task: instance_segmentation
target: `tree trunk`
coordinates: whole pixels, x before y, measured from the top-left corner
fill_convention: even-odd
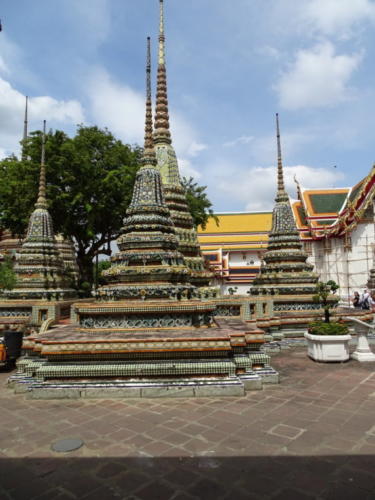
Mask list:
[[[327,306],[324,310],[324,321],[325,323],[329,323],[330,321],[330,314],[329,309]]]
[[[80,289],[82,284],[86,282],[90,285],[87,287],[88,291],[91,290],[94,280],[93,260],[91,256],[89,256],[83,252],[77,252],[77,263],[79,268],[80,274]]]

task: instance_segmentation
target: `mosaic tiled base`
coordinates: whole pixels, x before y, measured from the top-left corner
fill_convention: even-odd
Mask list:
[[[84,364],[74,365],[70,363],[67,365],[50,363],[37,359],[26,358],[18,362],[18,373],[9,378],[9,386],[17,392],[26,392],[32,399],[51,399],[131,397],[194,397],[219,396],[237,396],[244,395],[246,390],[257,390],[262,388],[262,374],[253,372],[249,369],[241,371],[240,376],[235,373],[238,368],[235,363],[228,360],[216,360],[212,361],[202,360],[183,362],[170,361],[145,363],[116,363]],[[252,362],[243,364],[248,367]]]
[[[0,324],[5,323],[9,324],[13,321],[20,323],[24,323],[33,327],[39,327],[46,319],[57,320],[69,317],[72,304],[77,301],[76,299],[56,301],[38,300],[30,300],[4,300],[0,301]]]
[[[32,392],[31,397],[45,398],[78,397],[98,397],[94,389],[99,384],[102,397],[105,391],[109,391],[106,397],[116,393],[119,398],[130,394],[135,397],[178,396],[194,396],[211,394],[238,395],[248,390],[260,390],[263,383],[278,383],[278,376],[269,365],[269,356],[261,350],[264,340],[264,332],[257,330],[246,330],[246,324],[239,320],[221,318],[222,326],[205,330],[171,331],[133,331],[131,335],[126,336],[113,333],[105,339],[99,336],[82,335],[78,329],[70,332],[65,328],[24,339],[23,349],[29,354],[18,362],[18,372],[10,381],[16,392]]]

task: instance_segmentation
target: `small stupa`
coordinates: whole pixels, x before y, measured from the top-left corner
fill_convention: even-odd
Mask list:
[[[312,309],[320,307],[313,301],[312,297],[315,293],[318,277],[313,271],[313,266],[307,262],[307,254],[303,251],[288,195],[285,189],[281,149],[280,132],[278,114],[276,114],[277,145],[278,155],[277,178],[277,191],[272,218],[272,227],[269,237],[269,242],[267,250],[264,255],[264,262],[261,267],[260,274],[253,282],[253,286],[250,290],[252,295],[274,295],[275,311],[282,311]]]
[[[35,204],[35,208],[30,217],[26,237],[16,257],[16,262],[14,268],[17,277],[17,281],[14,289],[5,292],[5,297],[13,299],[35,299],[56,300],[74,297],[76,292],[67,286],[64,271],[64,264],[58,249],[53,228],[52,218],[48,210],[46,195],[45,136],[46,123],[44,120],[43,124],[42,147],[38,198]]]
[[[40,176],[38,197],[35,208],[30,217],[26,237],[17,255],[14,269],[17,279],[14,289],[4,292],[7,299],[29,299],[60,300],[75,297],[75,291],[67,286],[67,282],[64,272],[64,264],[59,252],[54,234],[52,218],[48,210],[46,195],[45,137],[45,130],[46,122],[44,121],[43,128]]]
[[[72,281],[76,282],[78,281],[79,273],[79,268],[77,263],[76,254],[73,241],[68,238],[64,238],[63,234],[57,234],[56,239],[57,247],[64,264],[65,271]]]
[[[46,194],[45,136],[45,122],[44,120],[42,138],[42,146],[39,185],[38,198],[33,211],[30,217],[26,236],[16,254],[14,269],[16,280],[14,288],[10,290],[3,290],[0,299],[0,327],[8,328],[12,323],[16,325],[20,323],[28,324],[32,330],[37,329],[45,320],[49,324],[57,321],[62,318],[69,318],[71,305],[76,299],[76,291],[71,288],[69,278],[66,274],[63,260],[60,255],[54,233],[52,219],[48,209]]]

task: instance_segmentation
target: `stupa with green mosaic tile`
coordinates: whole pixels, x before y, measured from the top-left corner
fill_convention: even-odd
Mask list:
[[[203,257],[202,257],[196,231],[194,227],[193,220],[187,203],[185,190],[182,186],[176,153],[172,145],[169,120],[166,67],[165,58],[165,42],[164,21],[163,0],[160,0],[160,17],[159,40],[157,86],[155,122],[154,127],[154,139],[157,162],[157,166],[160,172],[164,188],[165,200],[170,211],[171,217],[176,229],[176,234],[179,241],[179,249],[185,259],[186,264],[192,270],[190,281],[195,285],[204,289],[200,292],[204,295],[204,290],[209,295],[215,295],[217,290],[208,286],[213,277],[212,273],[206,269]]]
[[[35,208],[30,217],[26,237],[16,255],[14,270],[16,277],[16,282],[13,289],[3,291],[0,301],[0,327],[8,328],[10,325],[27,324],[32,328],[37,327],[46,320],[55,321],[63,317],[69,317],[71,303],[76,300],[76,291],[71,288],[69,278],[55,238],[52,219],[48,209],[46,194],[45,138],[45,123],[44,121],[39,189],[38,196]]]
[[[320,306],[316,305],[312,298],[315,293],[318,277],[313,271],[313,266],[307,262],[307,254],[303,251],[288,195],[285,189],[282,160],[278,115],[276,115],[278,155],[278,186],[272,218],[272,227],[269,237],[268,248],[263,257],[264,261],[261,267],[260,274],[254,281],[251,290],[251,295],[260,295],[269,294],[274,295],[274,311],[283,311],[311,309],[316,309]]]
[[[81,328],[105,330],[110,329],[119,331],[137,326],[142,328],[151,327],[206,326],[211,323],[215,305],[198,300],[196,287],[190,283],[192,271],[188,267],[180,250],[175,228],[165,201],[160,172],[156,167],[156,158],[153,139],[151,90],[151,71],[150,48],[148,45],[146,113],[144,149],[141,167],[137,173],[131,203],[127,211],[120,237],[117,242],[120,251],[112,258],[112,266],[102,274],[108,283],[98,290],[97,297],[100,302],[93,305],[82,305],[77,308]],[[152,301],[164,301],[166,303],[148,304]]]
[[[26,237],[17,255],[14,269],[17,279],[15,287],[11,290],[5,292],[4,296],[9,299],[26,299],[57,300],[76,297],[75,291],[69,287],[65,272],[65,267],[58,248],[54,233],[52,219],[48,209],[46,195],[45,144],[45,130],[43,130],[42,153],[39,189],[38,198],[30,218]]]

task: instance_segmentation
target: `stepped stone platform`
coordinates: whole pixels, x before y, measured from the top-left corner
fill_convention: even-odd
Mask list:
[[[278,373],[269,366],[270,357],[260,349],[264,342],[264,331],[250,327],[239,318],[216,318],[212,327],[191,328],[151,329],[106,332],[84,331],[76,324],[56,327],[43,334],[26,337],[23,344],[25,355],[18,363],[18,372],[10,378],[9,382],[16,392],[28,392],[30,397],[35,399],[70,398],[191,396],[202,397],[211,395],[232,396],[244,395],[247,390],[261,389],[264,383],[278,383]]]

